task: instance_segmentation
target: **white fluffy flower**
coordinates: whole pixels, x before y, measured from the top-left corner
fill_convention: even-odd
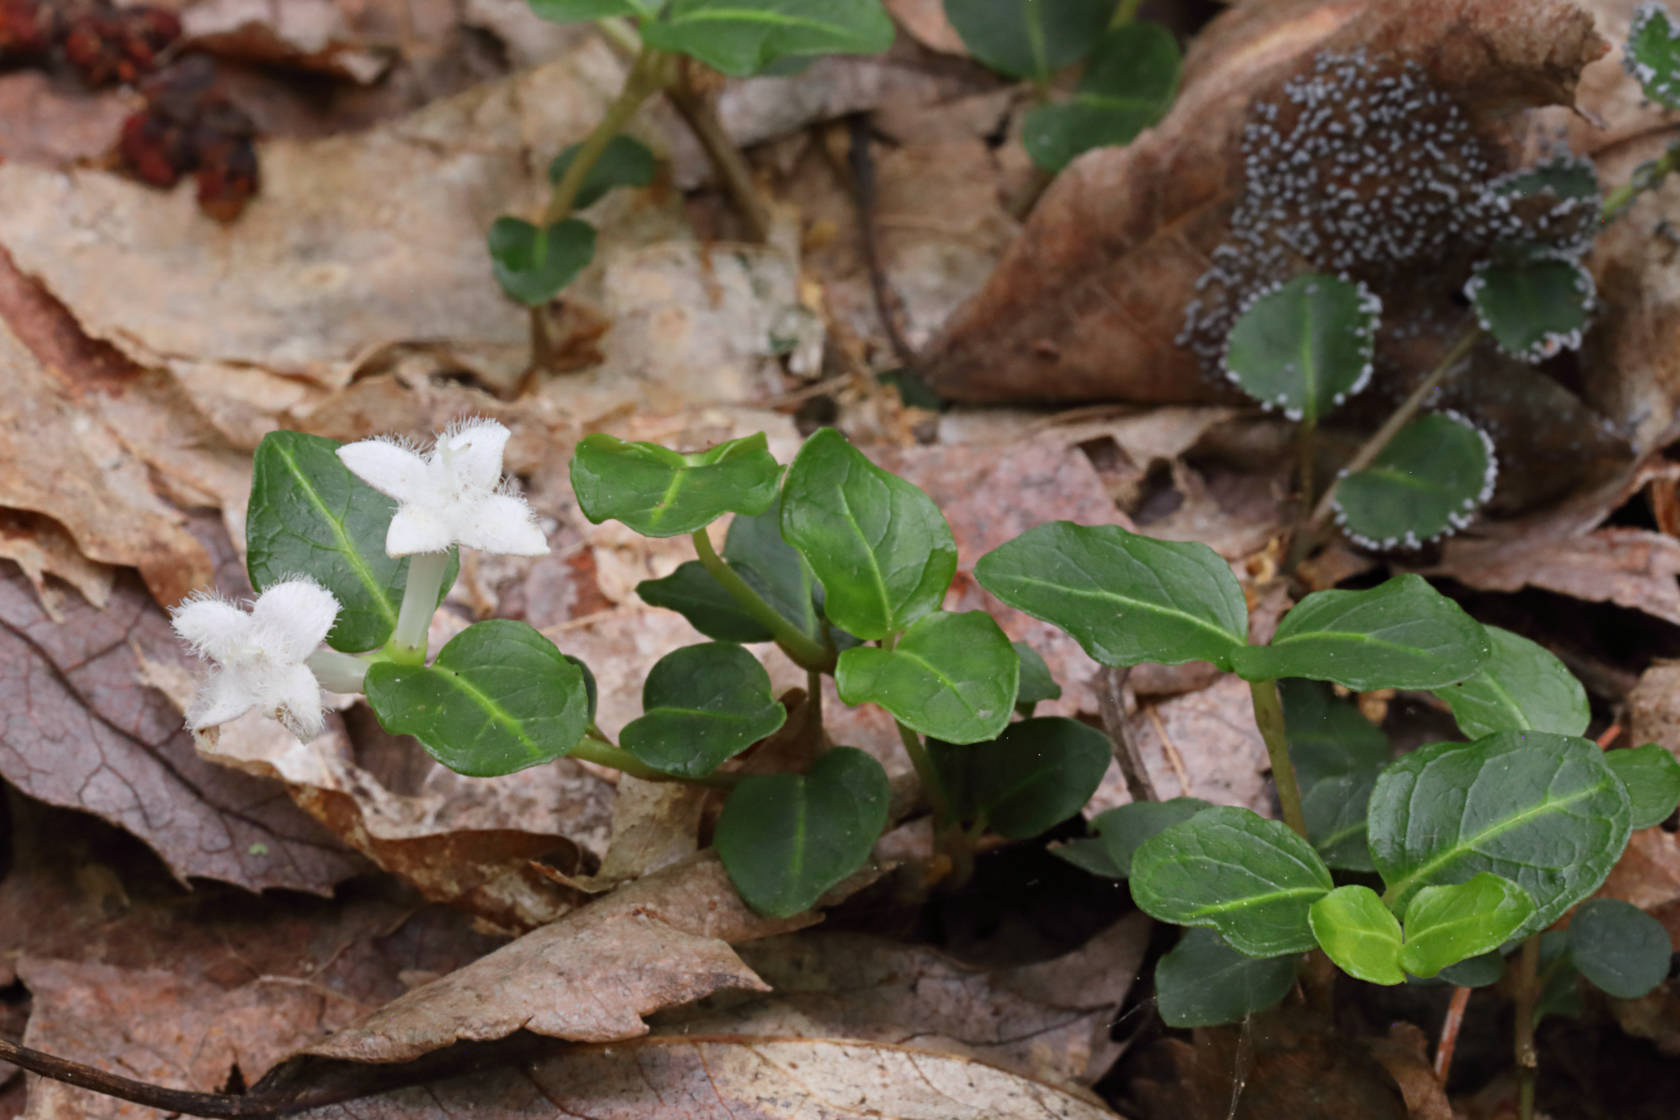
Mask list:
[[[347,467],[370,486],[400,503],[389,527],[385,549],[393,557],[444,551],[454,544],[509,555],[542,555],[550,549],[527,504],[502,485],[502,455],[510,433],[500,422],[474,419],[445,430],[425,456],[391,439],[368,439],[339,448],[338,455]]]
[[[295,577],[272,585],[255,600],[249,613],[225,599],[209,594],[194,595],[171,611],[175,632],[217,666],[195,697],[187,713],[187,727],[198,730],[228,722],[254,707],[280,720],[298,738],[306,741],[319,734],[323,726],[320,686],[305,660],[322,642],[338,615],[340,604],[330,592],[308,578]]]

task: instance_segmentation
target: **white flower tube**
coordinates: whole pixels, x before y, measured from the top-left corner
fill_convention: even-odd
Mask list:
[[[255,707],[279,720],[298,738],[306,741],[319,734],[324,724],[319,681],[305,662],[323,641],[338,616],[340,605],[331,593],[308,578],[296,577],[272,585],[255,600],[249,612],[214,594],[198,594],[182,602],[170,613],[176,633],[216,666],[191,703],[187,713],[187,727],[198,730],[225,723]]]

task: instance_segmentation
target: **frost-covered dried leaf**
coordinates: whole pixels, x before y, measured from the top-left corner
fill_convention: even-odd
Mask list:
[[[164,614],[130,576],[118,577],[105,610],[68,600],[61,607],[62,625],[50,620],[24,576],[9,570],[0,575],[0,775],[34,798],[95,814],[130,832],[152,847],[179,877],[202,876],[257,889],[283,887],[323,893],[361,867],[359,861],[291,805],[276,784],[228,770],[199,758],[176,706],[142,679],[146,664],[169,666],[183,676],[193,671]]]

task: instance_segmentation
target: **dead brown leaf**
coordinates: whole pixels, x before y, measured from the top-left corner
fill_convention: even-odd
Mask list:
[[[1445,562],[1424,570],[1426,574],[1446,576],[1480,590],[1509,592],[1532,586],[1590,602],[1610,602],[1680,626],[1680,540],[1642,529],[1610,527],[1564,541],[1531,540],[1465,541],[1449,550]]]
[[[113,91],[93,93],[35,70],[16,70],[0,75],[0,160],[60,166],[96,159],[114,147],[123,120],[133,108],[120,93]]]
[[[1388,1037],[1371,1041],[1372,1055],[1383,1065],[1401,1089],[1411,1120],[1456,1120],[1444,1086],[1436,1076],[1430,1060],[1428,1036],[1415,1024],[1398,1022],[1390,1025]]]
[[[960,36],[951,25],[945,14],[942,0],[885,0],[888,11],[901,26],[924,45],[936,51],[966,56],[967,50]]]

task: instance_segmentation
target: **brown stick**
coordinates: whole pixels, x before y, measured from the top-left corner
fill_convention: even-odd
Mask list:
[[[1129,731],[1123,692],[1129,669],[1104,667],[1097,678],[1100,718],[1113,744],[1115,757],[1133,802],[1159,801],[1160,797],[1149,776],[1142,755]]]
[[[758,243],[767,242],[771,231],[769,219],[750,167],[727,133],[708,99],[693,87],[685,65],[676,82],[665,90],[667,100],[682,118],[707,154],[731,198],[747,225],[751,240]]]
[[[1472,988],[1461,986],[1454,989],[1442,1027],[1433,1065],[1436,1078],[1444,1087],[1450,1070],[1454,1051]]]

